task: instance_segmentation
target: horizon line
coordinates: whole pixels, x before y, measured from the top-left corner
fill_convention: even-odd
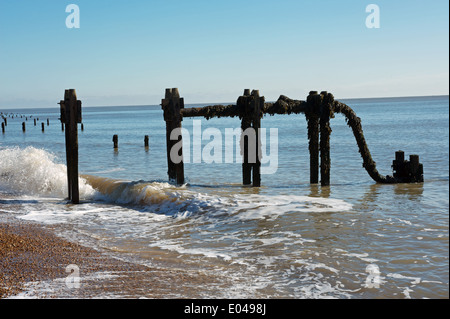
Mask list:
[[[407,96],[396,96],[376,97],[361,98],[354,97],[356,98],[335,98],[335,100],[352,100],[373,99],[392,99],[399,98],[397,99],[406,98],[414,98],[437,97],[445,97],[445,96],[449,97],[450,95],[448,94],[437,94],[435,95],[429,95]],[[136,106],[136,107],[143,106],[160,106],[160,104],[132,104],[128,105],[99,105],[85,106],[88,107],[108,107],[129,106],[133,107]],[[196,102],[192,103],[188,103],[184,105],[188,105],[201,104],[216,105],[224,105],[232,103],[236,103],[234,102]],[[275,101],[267,101],[265,102],[272,103],[277,102]]]
[[[449,97],[449,94],[436,94],[432,95],[428,95],[406,96],[396,96],[374,97],[364,97],[342,98],[335,98],[335,100],[357,100],[372,99],[370,100],[377,99],[391,99],[414,98],[438,97]],[[95,105],[83,106],[88,108],[99,107],[97,108],[106,107],[117,107],[121,106],[128,107],[153,106],[160,106],[160,104],[131,104],[127,105]],[[234,102],[195,102],[191,103],[185,104],[186,105],[203,104],[208,105],[227,105]],[[43,107],[34,106],[30,107],[20,107],[6,108],[0,107],[0,111],[2,108],[7,110],[20,109],[39,109],[52,108],[50,107]],[[267,101],[268,103],[272,103],[277,101]]]

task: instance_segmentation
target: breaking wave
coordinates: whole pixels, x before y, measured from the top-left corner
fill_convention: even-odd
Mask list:
[[[187,186],[178,187],[166,182],[156,181],[126,181],[90,175],[81,175],[79,179],[80,199],[86,201],[97,201],[111,204],[136,207],[140,210],[174,216],[190,216],[197,213],[206,213],[210,216],[221,216],[226,215],[243,219],[274,219],[288,212],[335,212],[351,210],[352,205],[342,200],[294,195],[231,194],[226,196],[215,194],[206,194],[198,192]],[[17,147],[0,150],[0,190],[8,193],[42,197],[65,198],[67,193],[66,165],[57,162],[56,156],[44,150],[31,147],[23,149]]]

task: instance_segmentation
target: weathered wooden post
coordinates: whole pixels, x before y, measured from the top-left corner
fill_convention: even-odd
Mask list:
[[[424,182],[423,173],[423,166],[424,165],[419,162],[419,155],[410,155],[410,181],[408,182],[415,183],[420,183]]]
[[[144,145],[147,149],[149,146],[149,137],[150,136],[146,135],[144,137]]]
[[[47,117],[47,126],[49,126],[49,119]]]
[[[239,110],[239,116],[241,120],[241,139],[240,143],[241,149],[241,154],[243,158],[242,167],[242,177],[243,185],[251,185],[251,176],[252,166],[249,162],[249,138],[248,134],[244,134],[251,126],[252,122],[252,118],[250,112],[250,89],[245,89],[243,96],[240,96],[237,101],[237,106]]]
[[[253,163],[252,168],[253,187],[260,187],[261,185],[261,138],[260,133],[262,112],[261,111],[264,107],[265,98],[259,96],[259,90],[253,90],[252,95],[251,93],[252,98],[251,103],[251,108],[253,112],[252,122],[252,126],[255,132],[255,163]]]
[[[330,158],[330,136],[332,131],[330,125],[330,117],[333,117],[332,113],[331,104],[334,100],[333,96],[324,91],[320,95],[321,99],[320,110],[320,162],[321,184],[323,186],[328,186],[330,183],[330,167],[331,163]]]
[[[311,91],[307,97],[308,107],[308,111],[305,113],[307,121],[308,135],[309,142],[310,162],[310,184],[317,184],[319,181],[319,129],[320,107],[320,97],[317,93],[317,91]]]
[[[2,133],[5,133],[5,125],[3,121],[1,124],[2,129]]]
[[[79,204],[78,164],[78,139],[77,124],[81,122],[81,101],[77,100],[76,92],[74,89],[70,89],[65,91],[64,101],[60,101],[61,121],[66,127],[65,133],[66,141],[66,151],[67,169],[69,200],[71,200],[73,204]]]
[[[161,105],[164,112],[164,119],[166,123],[166,143],[167,151],[168,173],[170,180],[176,180],[176,183],[180,185],[184,184],[184,168],[182,142],[181,126],[182,120],[181,111],[184,107],[184,99],[180,97],[178,88],[171,89],[166,89],[165,95],[165,99],[162,99]],[[170,139],[173,131],[173,134],[178,134],[178,138],[175,140]],[[172,149],[176,151],[178,147],[178,154],[172,153]],[[174,146],[178,146],[175,149]]]
[[[41,124],[42,133],[43,132],[45,131],[45,126],[43,121]]]
[[[22,122],[22,131],[25,132],[26,132],[26,127],[25,122]]]
[[[37,122],[36,124],[36,119],[34,119],[34,126],[36,126]]]
[[[403,151],[397,151],[395,154],[395,159],[393,162],[392,167],[394,172],[393,175],[397,183],[420,183],[424,181],[423,174],[423,165],[419,161],[419,155],[410,155],[410,161],[405,160]]]
[[[113,144],[114,149],[118,149],[118,135],[113,135],[113,140],[112,138]]]
[[[241,154],[243,158],[242,169],[242,177],[243,185],[248,185],[253,184],[254,187],[260,187],[261,183],[261,175],[260,171],[261,165],[261,141],[260,132],[262,112],[264,105],[265,97],[259,97],[259,90],[253,90],[251,94],[249,89],[244,89],[244,95],[239,97],[237,101],[237,105],[239,112],[239,116],[241,120],[241,139],[240,143],[241,149]]]
[[[404,152],[400,150],[395,153],[395,159],[393,162],[392,167],[394,172],[393,174],[394,178],[398,181],[403,181],[407,175],[407,169],[405,164],[404,153]]]

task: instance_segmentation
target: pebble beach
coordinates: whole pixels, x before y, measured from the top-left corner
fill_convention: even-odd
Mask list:
[[[201,284],[207,279],[199,273],[186,273],[182,270],[171,270],[159,268],[154,268],[127,262],[111,256],[106,253],[68,241],[56,235],[51,227],[7,217],[0,210],[0,299],[10,298],[17,299],[86,299],[104,299],[105,295],[121,298],[131,298],[138,292],[145,298],[166,298],[171,296],[170,291],[173,291],[173,284],[178,285],[178,292],[183,293],[183,283],[188,282]],[[67,265],[78,265],[80,273],[79,287],[74,287],[66,284],[66,279],[71,273],[66,271]]]

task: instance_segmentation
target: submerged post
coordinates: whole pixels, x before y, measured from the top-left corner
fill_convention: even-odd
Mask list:
[[[321,185],[326,186],[330,185],[330,167],[331,163],[330,158],[330,136],[332,131],[330,125],[330,117],[332,117],[332,113],[331,104],[334,99],[332,95],[324,91],[320,95],[321,99],[320,110],[320,163]]]
[[[64,100],[60,102],[61,121],[66,127],[65,133],[66,141],[66,149],[67,171],[69,200],[71,200],[73,204],[79,204],[78,164],[78,139],[77,124],[81,122],[81,101],[77,100],[75,89],[70,89],[65,91],[65,95]]]
[[[307,97],[308,107],[308,111],[305,113],[307,121],[308,137],[309,141],[310,163],[310,184],[317,184],[319,181],[319,127],[320,109],[319,96],[316,91],[311,91]]]
[[[163,99],[161,105],[164,112],[164,119],[166,123],[166,143],[167,151],[168,173],[170,180],[175,180],[178,185],[184,184],[184,168],[182,143],[181,124],[182,120],[181,111],[184,107],[184,99],[180,97],[177,87],[172,89],[166,89],[165,95],[165,99]]]
[[[245,88],[243,96],[239,97],[237,101],[237,106],[239,110],[241,121],[241,143],[240,141],[241,149],[241,154],[243,158],[242,167],[242,177],[243,185],[251,185],[251,172],[252,168],[249,162],[249,135],[245,133],[247,133],[252,123],[249,110],[250,108],[250,90]]]
[[[260,133],[262,112],[261,111],[264,107],[265,98],[259,96],[259,90],[254,90],[252,93],[252,108],[253,114],[252,125],[255,132],[255,162],[253,165],[252,178],[253,176],[253,187],[260,187],[261,185],[261,140]]]
[[[262,112],[264,105],[265,98],[259,96],[259,91],[254,89],[250,95],[250,89],[246,89],[243,96],[239,97],[237,102],[237,106],[239,110],[239,115],[241,119],[241,128],[242,130],[240,146],[241,144],[241,154],[243,158],[242,169],[242,175],[243,185],[253,185],[253,187],[261,187],[261,141],[260,132]]]
[[[423,174],[423,165],[419,161],[419,155],[410,155],[410,161],[405,160],[404,153],[403,151],[397,151],[395,154],[395,159],[393,162],[392,166],[394,173],[393,175],[397,183],[421,183],[424,181]]]
[[[419,155],[410,155],[410,178],[409,182],[412,183],[420,183],[424,182],[423,173],[423,166],[424,165],[419,162]]]

